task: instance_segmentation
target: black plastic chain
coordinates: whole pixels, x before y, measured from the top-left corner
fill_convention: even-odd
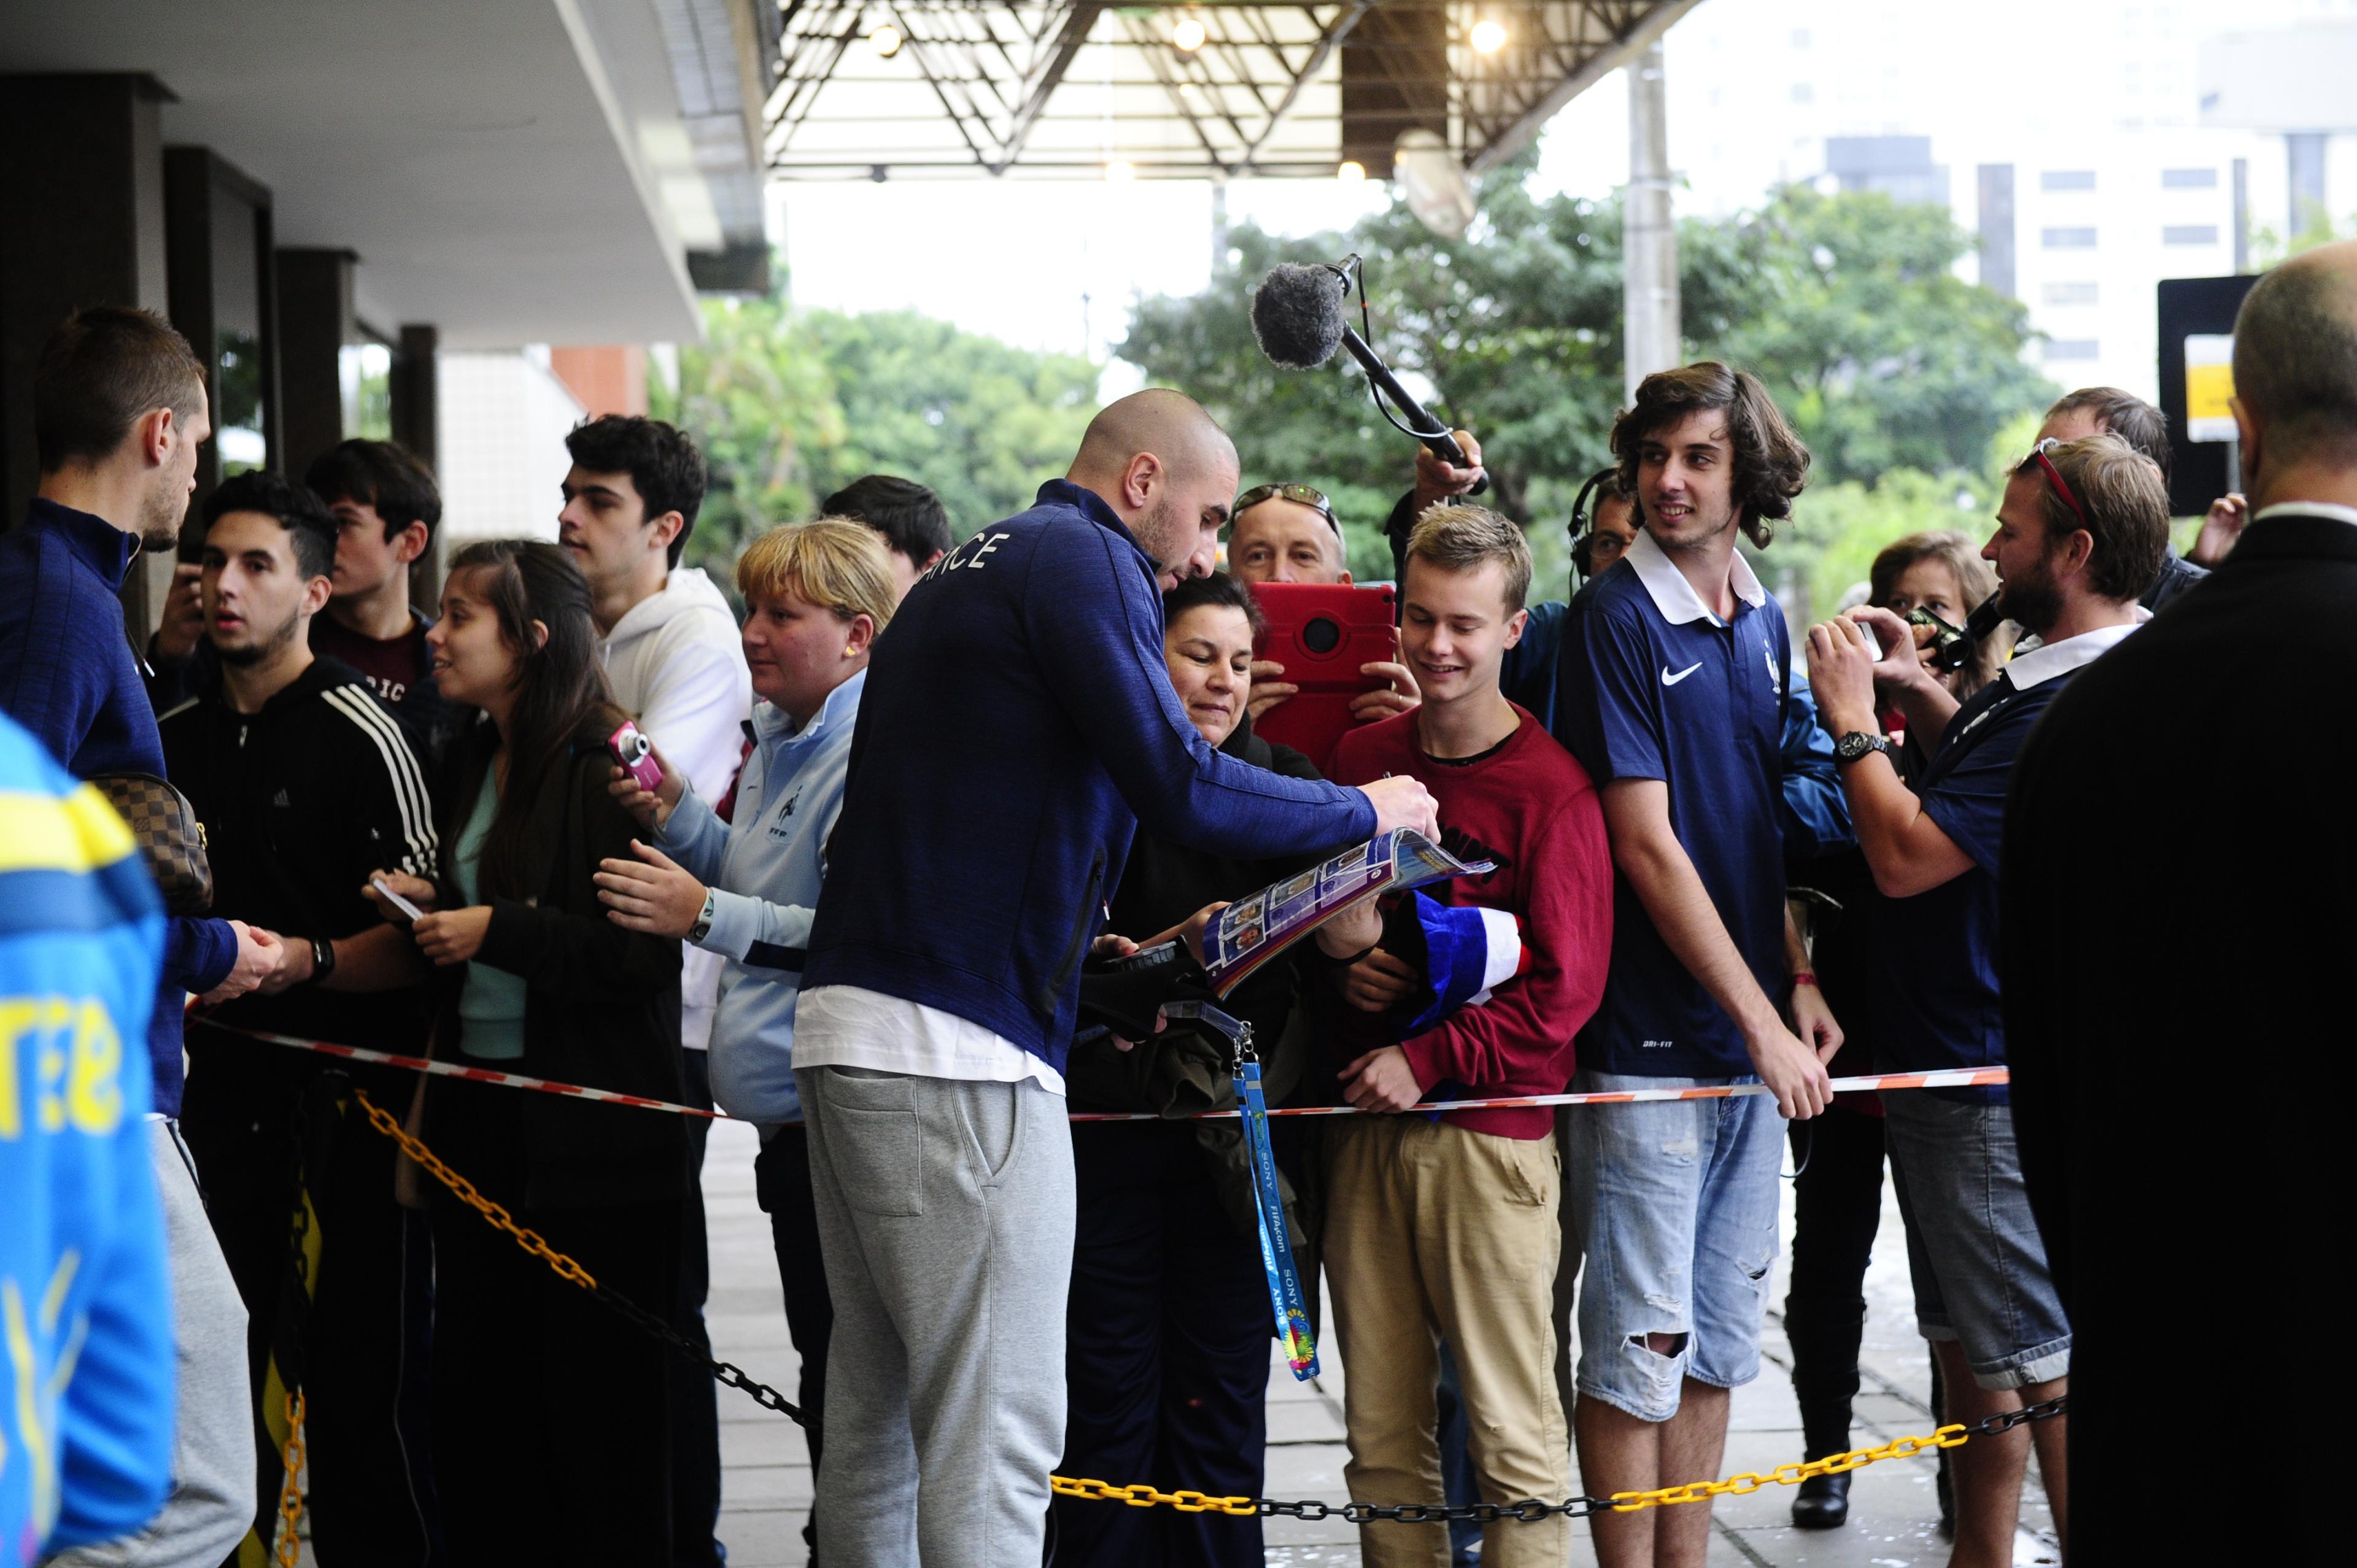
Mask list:
[[[2035,1404],[1990,1415],[1966,1428],[1967,1436],[1984,1436],[1999,1434],[2023,1424],[2067,1413],[2068,1396],[2064,1395]]]
[[[801,1425],[809,1425],[802,1410],[773,1388],[756,1380],[733,1364],[705,1355],[667,1322],[600,1283],[589,1289],[593,1297],[694,1363],[705,1367],[719,1382],[744,1391],[761,1405],[785,1416]]]
[[[1611,1501],[1583,1496],[1553,1504],[1532,1498],[1517,1504],[1425,1505],[1421,1504],[1379,1505],[1354,1501],[1338,1505],[1313,1500],[1287,1502],[1264,1498],[1256,1500],[1258,1512],[1264,1517],[1279,1516],[1314,1521],[1337,1518],[1358,1525],[1379,1520],[1409,1523],[1438,1523],[1467,1521],[1487,1524],[1509,1520],[1534,1523],[1556,1515],[1579,1519],[1613,1509]]]

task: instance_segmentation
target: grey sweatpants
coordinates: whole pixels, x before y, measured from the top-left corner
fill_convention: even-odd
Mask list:
[[[1074,1233],[1075,1176],[1064,1101],[1038,1085],[941,1079],[824,1067],[795,1070],[809,1132],[811,1173],[834,1323],[828,1363],[823,1458],[817,1482],[820,1559],[834,1568],[1004,1568],[1041,1560],[1051,1471],[1061,1456],[1065,1414],[1065,1316]]]
[[[175,1421],[170,1490],[161,1510],[143,1530],[108,1542],[70,1551],[50,1560],[50,1568],[217,1568],[253,1525],[256,1513],[256,1463],[247,1354],[247,1313],[207,1216],[191,1162],[173,1122],[150,1120],[151,1146],[164,1219],[176,1357]]]

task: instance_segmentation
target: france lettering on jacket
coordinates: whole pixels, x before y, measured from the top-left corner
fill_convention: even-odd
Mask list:
[[[1004,531],[977,534],[947,553],[926,575],[931,578],[964,568],[980,569],[986,564],[984,558],[996,551],[999,544],[1012,536]]]

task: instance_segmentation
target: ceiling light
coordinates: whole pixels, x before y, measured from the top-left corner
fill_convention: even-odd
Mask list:
[[[1108,182],[1125,183],[1136,178],[1136,169],[1129,160],[1116,158],[1109,161],[1105,166],[1104,174]]]
[[[879,58],[890,59],[899,51],[904,41],[902,33],[892,24],[885,23],[875,28],[867,37],[867,42]]]
[[[1207,31],[1205,25],[1199,16],[1190,12],[1179,19],[1173,28],[1173,43],[1182,52],[1194,52],[1206,42]]]
[[[1496,54],[1507,42],[1507,30],[1501,23],[1493,18],[1484,17],[1474,25],[1470,31],[1469,42],[1475,52],[1485,56]]]
[[[1340,183],[1349,184],[1361,183],[1368,177],[1364,165],[1354,158],[1341,161],[1337,168],[1336,177]]]

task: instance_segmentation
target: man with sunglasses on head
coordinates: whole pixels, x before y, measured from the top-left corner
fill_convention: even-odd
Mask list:
[[[1910,1071],[2006,1065],[1996,931],[2003,819],[2011,768],[2035,722],[2072,677],[2151,618],[2136,601],[2158,571],[2167,544],[2168,499],[2158,467],[2116,436],[2102,434],[2066,443],[2043,440],[2011,475],[1985,556],[1997,567],[2005,613],[2042,639],[1960,705],[1913,655],[1910,628],[1889,609],[1862,606],[1810,631],[1809,677],[1836,749],[1857,841],[1886,902],[1868,939],[1884,961],[1860,965],[1860,995],[1883,1070]],[[1882,1099],[1907,1234],[1919,1323],[1941,1365],[1949,1422],[1969,1423],[2064,1394],[2072,1339],[2024,1188],[2007,1088],[1919,1090]],[[2059,1534],[2068,1528],[2062,1418],[1958,1448],[1953,1459],[1957,1520],[1953,1565],[2009,1564],[2028,1452],[2033,1441]],[[1914,788],[1900,780],[1875,714],[1890,704],[1903,711],[1932,757]]]
[[[2169,481],[2172,456],[2166,415],[2158,408],[2130,392],[2115,387],[2094,386],[2070,391],[2050,407],[2037,434],[2037,442],[2070,443],[2098,434],[2115,436],[2156,464],[2165,489]],[[2158,571],[2139,597],[2144,607],[2156,613],[2208,576],[2210,569],[2230,551],[2248,513],[2242,496],[2233,493],[2213,500],[2190,558],[2165,548]]]
[[[1353,585],[1339,523],[1327,495],[1308,484],[1269,482],[1241,492],[1232,509],[1228,552],[1230,573],[1248,585]],[[1368,724],[1415,708],[1421,698],[1413,677],[1402,662],[1386,660],[1363,663],[1360,672],[1374,684],[1353,699],[1350,711],[1356,721]],[[1285,667],[1273,660],[1254,660],[1248,715],[1255,720],[1296,693],[1299,687],[1284,681]]]

